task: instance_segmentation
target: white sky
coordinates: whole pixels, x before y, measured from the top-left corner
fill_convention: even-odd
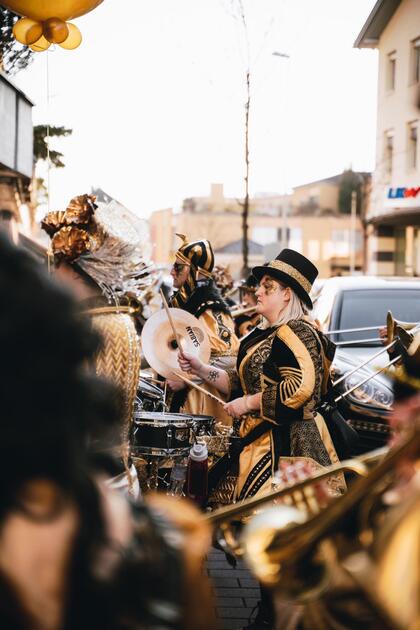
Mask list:
[[[208,194],[210,182],[224,182],[226,195],[241,196],[244,192],[244,90],[246,50],[241,23],[230,15],[231,0],[106,0],[94,11],[76,21],[85,39],[77,51],[57,50],[37,55],[35,62],[13,79],[36,104],[33,111],[34,124],[48,122],[73,128],[73,135],[51,145],[64,153],[66,168],[51,171],[50,183],[51,209],[64,208],[71,197],[88,191],[97,185],[142,216],[162,207],[178,207],[184,197]],[[249,30],[252,90],[250,147],[251,157],[250,193],[279,192],[302,183],[337,174],[350,165],[357,170],[372,170],[374,162],[377,78],[377,51],[353,49],[353,43],[376,0],[244,0]],[[274,50],[290,54],[290,60],[271,55]],[[47,54],[49,70],[50,100],[47,105]]]

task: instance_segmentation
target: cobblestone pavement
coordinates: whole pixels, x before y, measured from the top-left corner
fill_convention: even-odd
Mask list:
[[[216,598],[216,612],[219,622],[219,630],[240,629],[248,624],[254,608],[259,600],[259,587],[257,582],[252,576],[242,561],[238,561],[236,568],[230,566],[222,552],[212,548],[208,555],[205,568],[212,581]]]

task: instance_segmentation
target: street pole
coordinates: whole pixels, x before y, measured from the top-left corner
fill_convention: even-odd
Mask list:
[[[281,236],[281,245],[282,249],[286,248],[288,245],[287,231],[288,225],[288,210],[287,203],[286,199],[281,208],[282,223]],[[273,51],[272,56],[284,59],[290,60],[290,56],[286,53],[278,51]],[[283,178],[284,180],[284,196],[287,197],[287,190],[286,179],[285,166],[284,168]],[[283,147],[285,142],[282,142]]]
[[[350,233],[350,274],[354,275],[355,271],[356,247],[356,220],[357,198],[357,192],[353,189],[351,196],[351,210]]]

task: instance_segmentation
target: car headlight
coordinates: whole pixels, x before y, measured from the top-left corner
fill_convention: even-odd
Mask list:
[[[392,391],[377,381],[373,379],[356,388],[352,393],[348,395],[348,398],[359,403],[363,403],[388,409],[393,405],[394,399]],[[354,374],[345,379],[346,391],[350,389],[359,383],[361,379],[360,374]]]

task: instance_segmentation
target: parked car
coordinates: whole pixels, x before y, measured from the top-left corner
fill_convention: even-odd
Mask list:
[[[385,326],[387,313],[391,311],[395,319],[413,323],[420,321],[420,279],[390,279],[361,276],[359,277],[338,277],[325,280],[321,290],[315,297],[313,317],[318,320],[324,332],[357,328]],[[373,377],[339,402],[340,411],[353,427],[358,431],[361,438],[360,453],[385,445],[390,435],[388,420],[394,400],[391,380],[386,374],[382,373]],[[338,345],[332,368],[332,378],[334,382],[349,373],[336,388],[337,396],[345,392],[380,368],[386,365],[389,360],[387,352],[378,353],[383,345],[379,338],[379,330],[336,333],[330,335],[330,339]],[[371,357],[375,357],[365,367],[350,375],[351,370]]]

